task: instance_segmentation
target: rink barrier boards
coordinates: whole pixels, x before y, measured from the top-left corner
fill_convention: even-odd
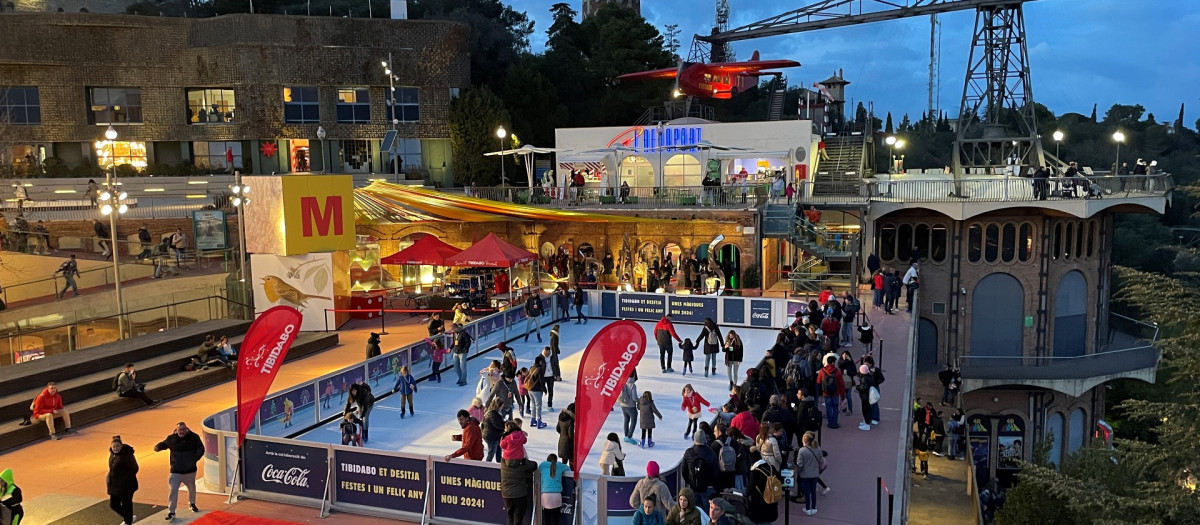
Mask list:
[[[443,523],[504,523],[506,516],[499,490],[500,464],[471,461],[446,462],[439,457],[317,443],[290,438],[340,418],[344,406],[345,386],[367,379],[373,386],[394,382],[395,372],[406,364],[419,382],[430,378],[429,345],[423,340],[267,396],[243,444],[243,481],[236,493],[245,497],[320,508],[322,517],[330,510],[371,516]],[[721,325],[770,329],[790,318],[802,302],[779,299],[660,294],[588,290],[588,317],[656,321],[669,311],[676,323],[697,324],[710,317]],[[563,523],[582,523],[588,525],[628,525],[634,514],[627,501],[640,476],[619,478],[582,473],[578,492],[573,479],[564,480]],[[205,447],[203,483],[211,490],[228,493],[236,477],[238,455],[235,406],[205,418],[201,432]],[[523,308],[513,308],[470,322],[464,327],[475,337],[473,359],[493,351],[498,343],[525,337]],[[679,470],[682,457],[672,468],[663,470],[661,476],[676,495],[684,483]],[[543,327],[557,323],[557,296],[543,296],[544,321],[538,324]],[[535,521],[540,513],[537,475],[531,508]],[[281,407],[286,398],[294,406],[290,419]],[[392,395],[386,388],[377,400]]]

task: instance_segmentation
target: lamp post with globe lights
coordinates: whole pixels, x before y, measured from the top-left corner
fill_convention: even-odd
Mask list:
[[[229,188],[234,196],[231,202],[237,211],[238,215],[239,243],[239,281],[245,282],[245,266],[248,259],[245,242],[246,235],[245,214],[245,208],[250,202],[249,194],[251,189],[248,185],[242,183],[240,171],[235,171],[235,184]]]
[[[119,339],[125,339],[125,315],[121,284],[121,279],[119,261],[120,251],[117,239],[117,216],[125,214],[128,210],[128,206],[123,202],[127,197],[127,193],[121,190],[116,171],[115,144],[118,134],[114,126],[110,125],[105,132],[105,142],[97,144],[97,156],[103,156],[103,147],[107,146],[110,169],[106,174],[106,190],[101,193],[98,198],[99,210],[102,215],[109,216],[109,228],[115,287],[115,293],[118,310],[118,321]]]
[[[388,104],[390,117],[391,129],[396,131],[399,120],[397,117],[395,95],[396,90],[394,83],[399,77],[394,74],[392,66],[393,64],[392,53],[388,52],[388,61],[381,62],[385,75],[387,75],[389,82],[389,88],[388,92],[389,96]],[[392,148],[389,152],[393,166],[395,181],[399,184],[399,171],[398,140],[393,142]]]
[[[326,145],[324,141],[327,135],[326,132],[322,126],[318,126],[316,133],[317,137],[321,144],[322,160],[322,172],[326,173],[330,172],[328,162],[330,156],[326,150]]]
[[[498,137],[500,149],[502,152],[504,149],[504,139],[507,135],[505,128],[501,125],[496,132],[496,136]],[[504,155],[499,155],[501,169],[502,185],[507,185],[503,160],[504,160]]]
[[[1059,152],[1059,148],[1060,144],[1064,137],[1063,131],[1055,131],[1052,135],[1053,139],[1056,144],[1056,150],[1055,157],[1061,159]]]

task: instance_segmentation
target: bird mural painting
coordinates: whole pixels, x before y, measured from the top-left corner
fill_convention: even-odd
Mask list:
[[[281,299],[299,307],[305,307],[308,299],[328,299],[322,296],[306,294],[277,276],[271,275],[262,278],[264,292],[268,300],[272,303],[278,303]]]

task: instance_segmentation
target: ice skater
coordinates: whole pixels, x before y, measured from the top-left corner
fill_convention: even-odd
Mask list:
[[[452,325],[451,331],[453,356],[458,377],[457,386],[467,386],[467,370],[466,363],[471,344],[473,340],[469,333],[460,325]]]
[[[448,349],[444,348],[441,336],[436,339],[425,339],[430,344],[431,368],[431,373],[430,380],[441,384],[441,377],[442,365],[445,355],[449,353]]]
[[[560,340],[559,325],[555,324],[551,329],[550,334],[550,343],[549,347],[551,354],[548,358],[555,381],[563,381],[559,361],[560,349],[559,342]],[[550,403],[548,403],[548,408],[552,408],[552,395],[550,396]]]
[[[551,363],[550,368],[543,370],[543,381],[546,393],[546,412],[553,412],[553,407],[554,383],[562,379],[554,374],[557,370],[557,364],[558,360],[552,351],[550,347],[545,347],[540,355],[547,363]]]
[[[529,369],[524,367],[516,372],[516,382],[518,389],[518,396],[517,400],[519,409],[519,413],[521,417],[525,417],[527,411],[532,412],[532,406],[530,402],[529,388],[527,386],[527,380],[529,376]]]
[[[689,337],[679,345],[682,352],[683,367],[680,375],[686,375],[690,369],[694,375],[694,369],[692,363],[694,360],[694,351],[696,347]],[[666,371],[670,372],[672,370],[669,369]]]
[[[719,328],[714,320],[710,318],[706,318],[702,330],[697,339],[697,344],[703,344],[703,350],[705,355],[704,372],[706,378],[711,373],[715,378],[716,374],[716,356],[722,347],[722,336]]]
[[[702,410],[702,406],[710,406],[709,402],[694,390],[691,384],[687,384],[683,387],[682,394],[682,401],[681,408],[688,417],[688,422],[684,437],[687,439],[698,429],[699,418]]]
[[[546,388],[546,363],[544,357],[539,354],[535,358],[533,367],[529,371],[526,386],[532,398],[532,403],[530,410],[532,419],[531,426],[536,429],[544,428],[548,425],[543,421],[542,408],[542,403]]]
[[[655,427],[654,415],[661,421],[663,417],[656,407],[650,391],[644,391],[638,403],[638,408],[640,417],[641,437],[641,448],[653,447],[655,443],[652,438],[653,430]]]
[[[526,324],[524,341],[528,342],[529,333],[536,332],[538,342],[542,342],[541,328],[539,319],[544,313],[539,295],[535,293],[526,300],[524,307],[524,312],[526,316]]]
[[[527,455],[525,447],[528,440],[528,433],[522,430],[521,421],[519,419],[512,421],[505,422],[505,429],[500,441],[500,447],[503,460],[514,461],[518,461],[526,459]]]
[[[571,295],[566,286],[561,286],[555,293],[561,316],[559,321],[566,321],[570,319]]]
[[[663,373],[673,373],[672,362],[674,345],[672,339],[676,342],[682,343],[681,339],[676,332],[673,325],[671,315],[668,314],[661,318],[655,326],[654,335],[660,351],[660,364]]]
[[[575,324],[587,324],[588,318],[583,314],[583,309],[586,302],[586,292],[582,289],[581,285],[577,283],[575,287],[573,300],[576,310],[576,320]]]
[[[342,445],[357,446],[362,448],[362,442],[359,427],[362,421],[356,417],[353,409],[345,412],[342,420],[339,425],[342,436]]]
[[[401,396],[400,406],[401,410],[401,418],[405,418],[405,402],[408,406],[408,412],[415,416],[415,410],[413,407],[413,396],[417,391],[417,383],[415,379],[411,374],[407,365],[401,367],[400,372],[397,376],[396,382],[392,389],[393,393],[399,393]]]

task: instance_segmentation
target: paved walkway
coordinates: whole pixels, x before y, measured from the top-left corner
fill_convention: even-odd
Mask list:
[[[909,358],[910,316],[902,311],[892,316],[868,307],[867,315],[872,325],[883,340],[883,356],[879,355],[878,344],[875,351],[877,364],[881,364],[886,380],[881,386],[880,423],[867,431],[858,430],[857,425],[861,420],[860,403],[856,396],[853,416],[841,415],[838,430],[823,429],[821,448],[828,452],[827,469],[821,477],[832,490],[828,495],[818,497],[818,514],[806,517],[802,511],[803,505],[791,504],[790,511],[791,523],[842,525],[846,524],[875,525],[876,521],[876,498],[877,478],[882,478],[887,487],[896,487],[903,476],[899,455],[906,437],[901,427],[902,412],[911,402],[905,399],[906,373]],[[878,508],[885,524],[887,520],[887,497],[885,492]],[[897,496],[895,518],[899,522],[901,503]],[[861,355],[861,346],[857,346],[853,355]],[[869,300],[870,294],[861,294]]]
[[[976,522],[977,503],[975,497],[967,493],[969,471],[967,462],[963,460],[954,461],[930,454],[929,459],[930,474],[927,480],[914,474],[909,503],[909,518],[911,523],[942,523],[971,524]],[[937,407],[945,413],[943,419],[948,420],[955,408],[951,406],[940,407],[936,403],[942,399],[942,387],[935,372],[919,373],[916,379],[916,395],[927,401],[933,401]]]

